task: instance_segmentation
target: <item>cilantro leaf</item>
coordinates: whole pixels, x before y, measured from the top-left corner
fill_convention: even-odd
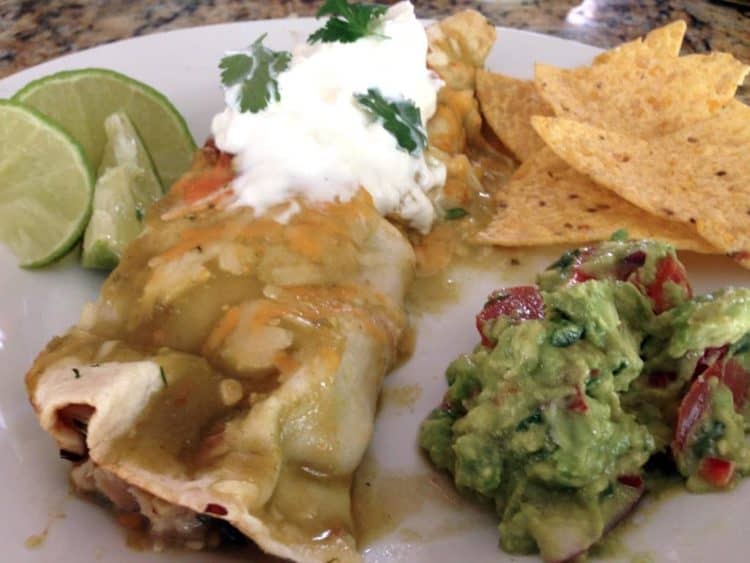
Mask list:
[[[220,62],[219,66],[222,70],[221,75],[221,79],[224,86],[229,87],[241,82],[251,71],[253,64],[253,59],[248,55],[240,53],[225,56]]]
[[[445,210],[445,218],[448,220],[457,220],[462,218],[468,215],[468,212],[464,208],[457,207]]]
[[[369,88],[366,94],[355,94],[355,99],[366,113],[375,120],[380,121],[385,129],[392,134],[401,148],[414,155],[419,154],[426,145],[426,136],[422,124],[420,111],[411,100],[392,100],[384,97],[377,88]]]
[[[373,30],[379,19],[386,11],[386,6],[364,3],[350,4],[345,0],[326,0],[317,13],[315,17],[331,16],[325,25],[309,36],[308,42],[312,44],[320,41],[329,43],[334,42],[348,43],[353,42],[362,37],[374,34]]]
[[[613,233],[610,238],[611,241],[621,241],[619,242],[627,241],[629,237],[628,231],[624,228],[620,228]]]
[[[278,52],[264,47],[262,43],[266,35],[262,34],[250,47],[248,52],[226,55],[220,62],[222,84],[227,88],[238,88],[235,102],[241,112],[249,111],[255,113],[265,108],[271,100],[277,101],[281,98],[278,89],[278,75],[288,68],[292,55],[288,52]]]

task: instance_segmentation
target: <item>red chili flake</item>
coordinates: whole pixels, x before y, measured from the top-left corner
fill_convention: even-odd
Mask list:
[[[207,504],[204,510],[205,513],[211,514],[219,516],[224,516],[228,514],[228,512],[226,508],[218,504],[212,503]]]

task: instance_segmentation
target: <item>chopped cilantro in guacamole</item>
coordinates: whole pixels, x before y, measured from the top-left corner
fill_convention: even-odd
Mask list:
[[[537,285],[504,289],[492,294],[476,319],[482,342],[472,353],[460,356],[446,370],[449,387],[442,403],[422,424],[419,443],[437,467],[452,474],[458,489],[495,507],[500,519],[500,546],[512,553],[540,553],[546,561],[565,561],[586,551],[633,509],[649,485],[646,463],[656,454],[670,456],[691,491],[731,488],[739,476],[750,473],[750,449],[745,439],[745,426],[750,423],[750,289],[728,289],[694,298],[684,268],[669,245],[656,242],[616,240],[568,252],[537,277]]]

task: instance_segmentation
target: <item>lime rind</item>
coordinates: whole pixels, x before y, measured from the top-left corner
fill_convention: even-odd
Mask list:
[[[2,192],[11,190],[26,182],[27,173],[15,183],[9,169],[13,163],[26,169],[17,172],[27,172],[32,163],[28,159],[38,158],[42,168],[48,169],[55,164],[48,154],[34,154],[40,142],[39,138],[12,163],[8,157],[9,149],[0,150],[0,166],[3,170],[3,181],[0,185],[0,220],[3,224],[0,231],[3,240],[17,257],[22,267],[33,268],[44,266],[63,256],[73,248],[80,238],[88,222],[91,213],[94,182],[93,168],[82,146],[58,123],[34,109],[12,100],[0,100],[0,113],[14,112],[20,123],[25,119],[34,129],[34,133],[41,131],[50,136],[63,157],[66,151],[71,158],[68,163],[72,170],[71,179],[75,179],[84,192],[75,204],[81,204],[72,217],[63,217],[59,215],[60,208],[54,200],[49,207],[35,197],[41,194],[15,194],[12,204],[2,200]],[[9,113],[1,122],[0,133],[12,120]],[[45,237],[53,228],[65,224],[54,237]],[[18,143],[18,134],[6,142],[15,147]],[[60,179],[65,170],[54,170],[56,179]],[[47,199],[54,199],[56,194],[46,193]],[[35,188],[41,190],[41,183],[37,182]],[[0,137],[0,146],[4,143]]]
[[[96,269],[110,271],[117,267],[120,258],[105,241],[98,240],[88,247],[84,247],[81,262],[82,266],[89,269]]]
[[[78,140],[96,167],[100,164],[105,142],[103,123],[106,117],[118,110],[125,110],[138,130],[153,161],[158,176],[163,187],[169,188],[189,166],[196,146],[184,118],[165,95],[148,85],[115,71],[98,68],[86,68],[59,72],[33,81],[18,91],[12,99],[31,106],[54,118]],[[59,94],[67,90],[79,96],[74,99]],[[161,126],[155,130],[154,125],[158,120]],[[80,97],[82,91],[86,98]]]

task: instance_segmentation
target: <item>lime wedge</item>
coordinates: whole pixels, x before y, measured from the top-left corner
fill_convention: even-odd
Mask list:
[[[107,140],[99,170],[100,175],[110,167],[122,165],[132,165],[140,169],[141,173],[138,177],[138,181],[132,184],[133,194],[140,209],[144,213],[154,201],[160,199],[163,194],[163,190],[156,173],[150,156],[132,122],[124,112],[118,112],[111,115],[105,120],[104,125]]]
[[[111,269],[117,266],[126,243],[134,239],[141,232],[141,222],[136,214],[137,205],[131,187],[143,172],[131,165],[122,165],[109,168],[100,176],[96,183],[92,215],[84,237],[82,260],[83,266],[88,268]]]
[[[85,267],[110,269],[116,266],[126,245],[140,233],[145,215],[152,203],[162,196],[161,186],[153,168],[150,158],[128,116],[121,111],[108,117],[104,124],[107,140],[95,188],[92,215],[84,237],[82,262]]]
[[[37,112],[11,101],[0,100],[0,239],[8,245],[24,267],[35,267],[47,264],[66,253],[78,240],[89,218],[94,177],[84,151],[70,135],[53,122]]]
[[[150,154],[163,187],[170,187],[189,166],[196,147],[184,119],[166,97],[151,87],[114,71],[93,68],[61,72],[33,81],[15,94],[13,99],[36,109],[55,120],[71,134],[83,147],[96,169],[100,165],[106,140],[103,124],[108,116],[118,111],[125,111],[133,122]]]

